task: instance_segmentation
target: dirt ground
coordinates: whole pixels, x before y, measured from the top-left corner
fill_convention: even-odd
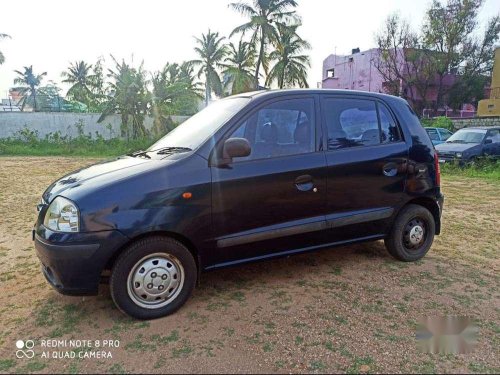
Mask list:
[[[442,235],[437,237],[429,254],[424,260],[411,264],[397,262],[387,254],[381,242],[349,246],[204,274],[201,283],[188,303],[175,315],[150,322],[134,321],[122,315],[112,304],[107,286],[102,287],[98,297],[65,297],[52,290],[42,276],[31,239],[31,230],[36,214],[35,206],[49,183],[69,171],[90,163],[91,159],[61,158],[0,158],[0,373],[42,372],[57,373],[106,372],[115,373],[138,372],[222,372],[281,373],[298,372],[433,373],[500,372],[499,226],[500,222],[500,184],[481,180],[444,177],[442,185],[446,197]],[[438,355],[421,353],[417,348],[415,333],[419,316],[470,315],[479,328],[478,345],[473,353],[461,355]],[[113,358],[42,359],[42,339],[118,340],[119,347],[108,349]],[[16,359],[16,343],[18,339],[35,341],[35,357]],[[74,349],[73,353],[83,353],[86,349]]]

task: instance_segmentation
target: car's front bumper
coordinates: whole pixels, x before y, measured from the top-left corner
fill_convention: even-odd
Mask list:
[[[33,232],[36,252],[42,264],[42,271],[48,282],[58,291],[63,294],[74,295],[86,295],[97,294],[102,272],[110,260],[127,242],[128,238],[116,230],[88,233],[63,233],[53,232],[40,224]]]
[[[447,164],[452,163],[461,165],[465,163],[468,159],[467,158],[463,156],[459,158],[460,157],[457,157],[455,153],[451,153],[441,152],[441,154],[438,150],[438,160],[440,164]]]

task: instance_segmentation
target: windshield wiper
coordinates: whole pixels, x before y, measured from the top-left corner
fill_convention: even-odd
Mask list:
[[[148,154],[148,151],[141,150],[137,151],[126,155],[133,157],[144,157],[148,159],[152,159],[151,158]]]
[[[450,140],[452,141],[447,141],[447,143],[467,143],[463,140]]]
[[[186,147],[165,147],[160,149],[149,151],[151,152],[155,152],[159,155],[163,155],[177,153],[193,151],[190,148]]]

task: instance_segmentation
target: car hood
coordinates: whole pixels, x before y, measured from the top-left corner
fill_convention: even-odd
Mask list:
[[[101,162],[72,172],[59,179],[51,184],[42,195],[45,202],[49,203],[57,196],[62,194],[66,196],[69,191],[79,189],[83,187],[90,187],[97,184],[103,185],[108,183],[112,183],[139,173],[142,173],[154,167],[159,163],[168,163],[168,160],[160,160],[124,156],[114,159]]]
[[[436,145],[435,148],[439,153],[439,151],[450,152],[462,152],[474,147],[478,145],[477,143],[448,143],[447,142]]]

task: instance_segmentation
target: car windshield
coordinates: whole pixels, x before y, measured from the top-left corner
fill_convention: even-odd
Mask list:
[[[207,107],[181,124],[150,147],[147,151],[155,151],[170,147],[190,149],[193,150],[199,147],[234,115],[248,103],[249,98],[237,97],[239,98],[230,98],[217,101],[211,104]]]
[[[470,129],[462,129],[457,132],[450,137],[445,143],[481,143],[486,133],[486,130]]]

